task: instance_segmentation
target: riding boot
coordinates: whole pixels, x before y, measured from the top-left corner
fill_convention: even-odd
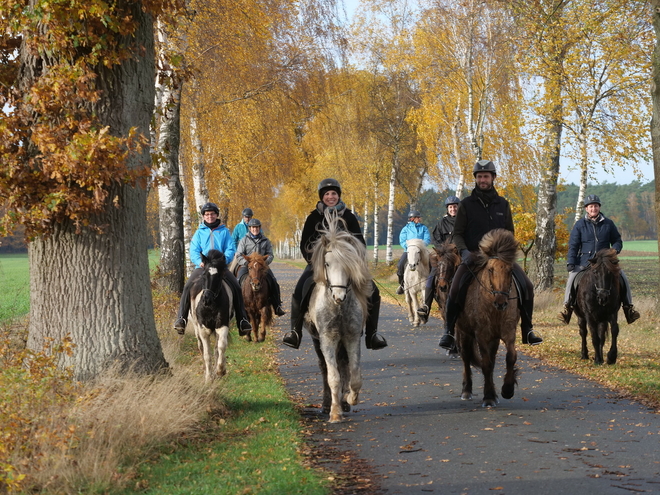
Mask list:
[[[379,294],[377,297],[373,297],[370,302],[365,327],[365,342],[367,349],[378,350],[388,346],[386,339],[377,333],[377,328],[381,301]]]
[[[304,312],[301,307],[301,302],[294,297],[292,297],[291,304],[291,331],[285,334],[283,341],[284,344],[295,349],[299,348],[302,337],[302,330],[304,319]]]
[[[635,309],[633,305],[629,305],[624,305],[623,308],[624,314],[626,318],[627,324],[631,324],[640,318],[640,313],[636,310]]]
[[[427,287],[425,290],[425,303],[422,307],[418,308],[417,313],[424,324],[427,322],[429,317],[430,311],[434,298],[434,292],[433,287],[429,288]]]
[[[533,311],[533,297],[526,291],[522,290],[520,294],[519,305],[521,320],[522,344],[537,345],[542,343],[543,341],[542,337],[536,333],[533,329],[532,317]]]
[[[404,282],[403,278],[404,278],[403,274],[401,274],[397,273],[399,284],[398,288],[396,290],[396,294],[399,295],[403,295],[404,293]]]
[[[566,303],[563,308],[559,315],[559,319],[565,323],[565,324],[569,324],[573,312],[573,308],[571,304],[570,303]]]
[[[455,340],[454,336],[455,330],[455,325],[460,312],[460,308],[458,304],[454,303],[451,297],[448,297],[446,304],[445,327],[445,332],[438,343],[440,347],[450,351],[455,348]]]
[[[282,316],[287,313],[283,310],[281,296],[279,285],[273,276],[272,281],[269,276],[269,283],[271,291],[271,295],[270,302],[274,309],[275,314],[278,316]]]

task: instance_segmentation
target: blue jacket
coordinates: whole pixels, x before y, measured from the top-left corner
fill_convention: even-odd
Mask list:
[[[218,250],[224,253],[228,266],[233,259],[235,252],[235,246],[228,228],[223,223],[212,230],[202,223],[194,234],[190,244],[190,258],[197,268],[201,266],[201,253],[207,254],[209,250],[214,249]]]
[[[618,254],[623,246],[620,234],[613,221],[600,214],[595,223],[587,219],[586,215],[575,223],[570,235],[567,260],[567,264],[578,265],[585,267],[588,265],[588,260],[594,256],[597,251],[606,248],[614,248]]]
[[[234,244],[234,248],[237,249],[240,241],[248,232],[248,227],[246,221],[240,221],[234,228],[232,233],[232,237]]]
[[[407,240],[412,239],[423,239],[426,245],[431,244],[431,239],[430,234],[428,228],[424,225],[420,223],[416,223],[413,221],[409,221],[400,232],[399,243],[407,253]]]

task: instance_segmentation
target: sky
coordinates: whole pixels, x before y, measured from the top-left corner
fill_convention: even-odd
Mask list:
[[[589,184],[602,184],[606,182],[617,184],[629,184],[637,179],[643,184],[650,182],[654,179],[653,162],[641,162],[638,166],[643,176],[641,179],[636,176],[630,168],[617,167],[612,175],[601,168],[595,170],[593,174],[596,178],[587,180]],[[564,180],[567,184],[574,184],[579,185],[580,177],[580,173],[578,168],[569,166],[563,158],[560,164],[560,178]]]

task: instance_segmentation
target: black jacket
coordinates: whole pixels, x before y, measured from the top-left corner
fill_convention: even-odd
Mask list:
[[[313,210],[307,217],[302,231],[300,243],[300,249],[301,253],[307,262],[311,262],[313,244],[320,236],[319,229],[323,227],[324,217],[318,206],[317,209]],[[362,234],[360,226],[356,216],[350,209],[345,208],[338,214],[345,220],[347,224],[348,231],[352,233],[366,246],[366,243]]]
[[[514,233],[514,227],[510,205],[506,199],[498,195],[494,188],[490,194],[483,194],[475,188],[470,196],[463,199],[459,205],[454,228],[453,241],[461,254],[463,250],[478,251],[480,241],[485,234],[494,229],[503,228]],[[491,200],[486,202],[490,195]]]
[[[587,219],[586,216],[576,222],[570,234],[567,264],[578,265],[585,267],[588,265],[588,260],[594,256],[596,252],[602,249],[611,247],[619,253],[623,246],[620,234],[613,221],[600,214],[595,222]]]
[[[447,214],[436,225],[433,230],[432,235],[433,239],[433,243],[435,247],[439,247],[443,243],[448,240],[450,243],[452,240],[452,236],[454,229],[456,218]]]

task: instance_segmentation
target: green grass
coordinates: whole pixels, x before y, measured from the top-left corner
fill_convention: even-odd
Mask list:
[[[647,252],[657,254],[658,250],[658,240],[640,240],[638,241],[625,241],[623,244],[623,249],[622,253],[624,256],[626,251]]]
[[[29,297],[30,283],[29,278],[28,255],[26,254],[8,254],[0,255],[0,321],[12,319],[24,316],[29,312]]]

